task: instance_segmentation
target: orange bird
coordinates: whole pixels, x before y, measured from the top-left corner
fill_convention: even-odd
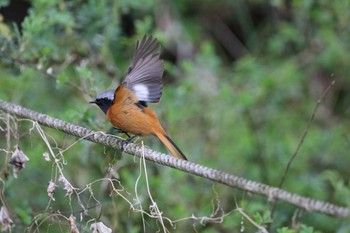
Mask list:
[[[155,112],[147,106],[147,102],[155,103],[159,101],[162,94],[162,77],[164,69],[162,60],[159,59],[159,52],[160,46],[156,39],[151,36],[144,36],[142,40],[137,43],[135,51],[124,80],[116,90],[108,90],[101,93],[97,96],[95,100],[90,102],[98,105],[105,114],[112,125],[129,136],[128,133],[140,136],[154,135],[161,141],[173,156],[186,160],[186,157],[167,134],[161,125]]]

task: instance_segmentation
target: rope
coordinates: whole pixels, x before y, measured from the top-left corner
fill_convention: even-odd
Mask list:
[[[143,148],[139,145],[132,143],[126,143],[122,140],[106,134],[88,129],[62,120],[57,119],[41,113],[30,110],[19,105],[0,100],[0,109],[9,114],[24,118],[30,119],[48,127],[56,129],[77,137],[117,149],[122,150],[127,153],[141,158],[143,152],[146,159],[155,163],[167,166],[223,184],[225,185],[268,197],[268,201],[281,201],[289,203],[295,206],[311,212],[318,212],[336,217],[346,217],[350,216],[350,210],[346,208],[329,203],[288,192],[284,190],[253,181],[218,170],[203,166],[190,161],[181,160],[171,156],[154,151],[148,148]]]

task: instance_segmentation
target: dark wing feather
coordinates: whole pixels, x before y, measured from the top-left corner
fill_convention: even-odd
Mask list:
[[[162,83],[161,81],[164,69],[162,61],[159,58],[159,51],[160,47],[158,41],[151,36],[144,36],[142,40],[137,43],[135,51],[129,67],[128,72],[123,83],[126,87],[134,92],[137,96],[140,101],[153,102],[158,102],[162,94]]]

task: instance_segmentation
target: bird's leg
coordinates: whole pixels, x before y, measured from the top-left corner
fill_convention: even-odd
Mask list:
[[[126,135],[128,138],[128,139],[132,138],[127,132],[122,130],[115,127],[112,128],[118,132],[118,133],[122,133]]]
[[[116,133],[122,133],[126,134],[126,132],[115,127],[113,127],[114,130],[118,132]]]
[[[134,138],[135,136],[136,138],[136,135],[132,136],[131,136],[126,132],[123,133],[128,137],[126,140],[130,140]]]
[[[115,127],[112,127],[119,133],[124,133],[128,138],[123,141],[123,144],[127,144],[133,142],[133,140],[137,137],[139,136],[137,135],[130,136],[127,132],[126,132]]]
[[[138,137],[138,135],[134,135],[130,137],[128,134],[127,136],[129,136],[129,138],[125,139],[124,142],[126,143],[130,143],[134,141],[134,139]]]
[[[122,148],[126,148],[126,147],[129,143],[133,143],[133,139],[139,136],[135,135],[134,135],[130,137],[128,134],[129,138],[126,139],[121,142]]]

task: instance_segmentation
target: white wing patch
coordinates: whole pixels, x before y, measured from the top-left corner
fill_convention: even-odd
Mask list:
[[[141,100],[147,100],[149,97],[149,90],[147,86],[148,85],[141,84],[137,84],[132,87],[132,88],[134,92],[138,97]]]
[[[164,69],[162,61],[159,58],[159,52],[160,46],[156,39],[151,36],[145,36],[141,41],[137,43],[135,51],[130,65],[128,69],[128,72],[123,82],[126,88],[134,92],[138,98],[139,101],[151,102],[154,103],[158,102],[162,94],[162,77]]]

